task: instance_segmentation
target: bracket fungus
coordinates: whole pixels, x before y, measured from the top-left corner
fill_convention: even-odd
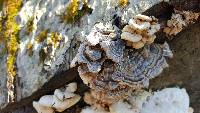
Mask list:
[[[95,98],[99,102],[104,106],[104,105],[114,103],[114,102],[119,100],[119,99],[127,97],[130,92],[130,91],[141,88],[148,87],[149,83],[149,79],[151,79],[159,75],[162,71],[162,70],[168,66],[164,56],[172,57],[172,52],[168,51],[169,49],[167,45],[165,46],[157,44],[153,44],[151,45],[145,46],[144,50],[140,52],[136,52],[138,51],[132,49],[128,49],[124,50],[124,55],[123,60],[117,63],[109,62],[111,61],[105,61],[102,68],[100,73],[95,74],[88,71],[87,67],[81,66],[78,67],[81,78],[84,78],[88,80],[87,83],[89,83],[92,90],[90,95],[93,99],[94,98],[92,102],[94,102]],[[145,51],[146,53],[143,52]]]
[[[37,111],[39,113],[54,113],[54,110],[60,112],[61,112],[72,106],[77,103],[80,99],[81,97],[78,95],[73,93],[75,92],[77,88],[77,84],[75,83],[70,83],[70,85],[69,83],[65,89],[57,89],[54,91],[54,95],[46,95],[40,98],[39,101],[33,101],[33,106]]]
[[[123,57],[123,50],[125,47],[122,41],[114,37],[115,35],[114,30],[112,30],[102,25],[102,23],[98,23],[100,24],[95,25],[93,29],[90,34],[86,37],[86,41],[81,44],[78,50],[78,53],[72,61],[70,65],[70,67],[74,67],[78,64],[80,65],[82,64],[87,66],[89,72],[94,73],[98,73],[101,69],[103,64],[106,59],[109,59],[115,62],[119,62]],[[116,40],[113,40],[114,39]]]
[[[99,105],[106,106],[115,102],[123,98],[127,97],[130,92],[136,89],[144,88],[149,86],[149,80],[157,76],[161,73],[164,68],[168,66],[165,57],[172,57],[173,55],[167,43],[162,44],[152,44],[146,45],[140,50],[130,48],[126,48],[124,42],[117,34],[115,30],[110,30],[107,26],[103,26],[100,22],[100,24],[96,24],[91,32],[80,46],[77,54],[71,63],[71,67],[78,66],[78,71],[80,76],[84,83],[88,85],[91,89],[90,93],[86,93],[85,99],[87,104],[94,104]],[[144,16],[146,21],[151,21],[155,19],[148,17]],[[159,26],[158,24],[154,24],[155,26]],[[141,18],[138,15],[137,18]]]
[[[171,19],[167,21],[167,27],[165,27],[163,31],[168,35],[176,35],[183,30],[183,28],[189,25],[190,24],[195,22],[198,18],[200,14],[200,13],[196,13],[191,11],[181,11],[175,10],[175,13],[172,14]]]
[[[153,16],[151,17],[139,14],[132,19],[130,19],[128,25],[125,26],[122,31],[121,38],[121,39],[126,40],[126,42],[127,46],[131,46],[136,49],[138,49],[144,47],[145,44],[150,44],[154,42],[154,40],[156,37],[155,33],[160,30],[160,24],[158,24],[158,20],[154,17]]]

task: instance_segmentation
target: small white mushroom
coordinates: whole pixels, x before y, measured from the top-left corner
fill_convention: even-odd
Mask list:
[[[193,113],[194,111],[195,110],[191,107],[189,107],[188,113]]]
[[[53,96],[54,104],[51,106],[55,109],[57,109],[55,110],[59,112],[63,112],[63,111],[77,103],[80,99],[81,97],[79,95],[75,95],[74,97],[63,100],[65,101],[61,101],[55,96]]]
[[[137,34],[133,34],[128,32],[123,32],[121,35],[121,39],[122,39],[133,42],[137,42],[141,40],[142,38],[142,36]]]
[[[148,22],[144,22],[140,24],[134,23],[136,22],[132,19],[129,20],[129,26],[130,24],[133,29],[145,30],[151,27],[149,26],[152,25]]]
[[[73,92],[75,92],[77,89],[77,83],[74,82],[69,84],[66,86],[66,91]]]
[[[143,45],[147,45],[153,43],[155,38],[156,38],[155,33],[159,31],[160,27],[160,24],[158,24],[158,20],[154,17],[153,16],[151,17],[138,14],[140,15],[136,15],[133,19],[130,19],[128,25],[125,26],[122,31],[121,38],[122,39],[126,40],[126,44],[127,46],[131,46],[136,49],[140,49],[141,48],[145,46]]]
[[[152,18],[148,16],[139,14],[137,15],[133,18],[138,19],[139,19],[150,22],[151,20],[152,22]]]
[[[75,83],[70,83],[70,85],[69,83],[64,91],[60,90],[62,89],[57,89],[54,91],[54,95],[45,95],[40,98],[38,102],[33,101],[33,106],[37,111],[39,113],[54,113],[54,112],[53,108],[54,109],[59,112],[61,112],[72,106],[77,103],[80,99],[81,97],[79,95],[72,93],[75,92],[77,88],[77,84]]]
[[[62,89],[57,89],[54,91],[54,95],[59,99],[62,101],[64,101],[66,99],[74,97],[76,95],[72,92],[75,92],[77,89],[77,83],[73,82],[75,83],[71,83],[67,85],[65,91],[60,90]]]
[[[53,95],[45,95],[41,97],[38,102],[40,105],[49,107],[53,105],[54,103],[53,99]]]
[[[99,43],[99,42],[101,39],[102,38],[100,33],[92,31],[86,38],[89,43],[94,46]]]
[[[75,96],[75,94],[67,91],[62,92],[60,89],[56,89],[54,92],[54,94],[59,100],[64,101],[66,99],[71,98]]]
[[[151,28],[152,29],[148,30],[148,35],[154,35],[158,30],[159,32],[160,26],[160,24],[155,24],[157,25],[151,25]]]
[[[141,41],[137,41],[139,42],[132,42],[132,47],[134,47],[136,49],[142,48],[144,45],[145,44]]]
[[[54,113],[54,110],[50,107],[40,105],[40,103],[38,102],[33,101],[33,106],[36,110],[38,113]]]

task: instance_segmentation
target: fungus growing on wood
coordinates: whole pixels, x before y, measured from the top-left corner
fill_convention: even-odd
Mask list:
[[[126,45],[129,46],[130,46],[136,49],[139,49],[143,47],[147,44],[149,44],[153,43],[156,37],[155,33],[160,30],[160,24],[158,24],[158,20],[154,17],[153,16],[151,17],[139,14],[132,19],[130,19],[128,25],[125,26],[122,31],[121,38],[122,39],[126,41]]]
[[[175,13],[172,14],[171,19],[167,21],[167,27],[164,28],[163,32],[164,32],[168,35],[176,35],[184,29],[184,27],[188,26],[190,24],[195,22],[198,18],[200,14],[200,13],[196,13],[191,11],[181,11],[175,10]]]
[[[40,98],[39,101],[33,101],[33,106],[37,111],[39,113],[54,113],[54,110],[59,112],[63,112],[63,111],[77,103],[80,99],[81,97],[78,95],[73,93],[77,90],[77,84],[75,83],[70,83],[70,85],[69,83],[65,89],[57,89],[54,91],[54,95],[45,95]]]
[[[164,68],[168,67],[165,57],[172,57],[173,55],[167,43],[161,44],[155,44],[145,45],[143,49],[139,50],[130,48],[126,48],[123,40],[119,38],[114,29],[112,30],[108,28],[109,27],[100,23],[96,24],[91,32],[86,38],[86,39],[80,46],[77,54],[71,63],[71,67],[78,66],[78,71],[80,76],[84,83],[88,85],[91,89],[91,93],[87,93],[92,96],[91,97],[99,103],[104,106],[109,105],[123,98],[127,97],[132,90],[139,89],[149,86],[149,80],[157,76],[161,73]],[[146,18],[146,20],[151,21],[150,17]]]

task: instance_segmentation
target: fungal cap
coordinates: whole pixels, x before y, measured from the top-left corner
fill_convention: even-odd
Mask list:
[[[50,107],[52,106],[54,102],[53,99],[53,95],[45,95],[41,97],[38,102],[40,105]]]
[[[149,30],[148,31],[148,35],[150,35],[150,36],[155,34],[156,32],[160,30],[160,24],[155,24],[157,25],[151,25],[151,29]]]
[[[121,40],[117,40],[115,41],[103,41],[100,43],[101,47],[102,49],[103,47],[103,49],[106,53],[107,58],[110,59],[115,62],[120,62],[123,58],[123,52],[125,47],[123,42]]]
[[[123,32],[121,35],[121,39],[122,39],[132,42],[137,42],[141,40],[142,38],[142,36],[137,34],[133,34],[128,32]]]
[[[75,82],[71,82],[73,83],[68,84],[66,88],[66,91],[71,92],[75,92],[77,89],[77,83]]]
[[[156,35],[154,35],[150,36],[147,40],[147,44],[149,44],[153,43],[156,38]]]
[[[135,33],[135,30],[130,26],[132,25],[127,25],[122,29],[122,33],[123,32]]]
[[[75,92],[77,89],[77,83],[73,82],[73,83],[68,84],[66,87],[65,91],[60,90],[62,89],[56,89],[54,92],[54,94],[59,100],[64,101],[66,99],[68,99],[73,97],[77,94],[72,93]]]
[[[144,43],[141,41],[137,41],[139,42],[134,42],[132,43],[132,47],[136,49],[140,49],[140,48],[144,47]]]
[[[85,52],[89,58],[93,61],[99,60],[101,57],[101,51],[99,50],[95,50],[89,49],[91,48],[87,46]]]
[[[129,20],[129,26],[130,24],[133,29],[144,30],[150,28],[151,24],[148,22],[143,22],[140,24],[136,24],[134,20],[132,19]]]
[[[38,113],[54,113],[54,110],[50,107],[40,105],[40,103],[38,102],[33,101],[33,103],[32,103],[34,108],[35,108]]]
[[[152,18],[148,16],[139,14],[137,15],[133,18],[138,19],[139,19],[150,22],[151,20],[152,22]]]
[[[53,97],[55,104],[54,103],[52,107],[56,109],[56,111],[60,112],[64,112],[63,111],[77,103],[80,99],[81,97],[79,95],[75,95],[74,97],[67,99],[63,100],[65,101],[61,101],[55,96],[53,96]]]
[[[189,107],[188,113],[193,113],[194,111],[195,110],[191,107]]]
[[[86,38],[89,43],[93,46],[94,46],[99,43],[99,42],[102,38],[100,33],[98,32],[96,32],[92,31]]]
[[[62,92],[60,89],[56,89],[54,92],[54,94],[59,100],[64,101],[66,99],[71,98],[75,96],[75,94],[67,91]]]

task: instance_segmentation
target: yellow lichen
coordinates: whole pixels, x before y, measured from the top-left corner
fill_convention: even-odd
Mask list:
[[[33,43],[29,42],[27,45],[27,52],[30,57],[33,55]]]
[[[14,70],[16,70],[14,65],[16,58],[17,51],[18,47],[18,41],[19,27],[15,20],[15,18],[19,11],[22,5],[22,1],[20,0],[7,0],[5,4],[6,14],[5,13],[6,17],[6,22],[5,22],[6,24],[4,34],[7,50],[8,54],[7,63],[7,71],[9,75],[14,76],[16,75],[16,71]]]
[[[75,19],[75,17],[78,13],[78,0],[71,0],[70,4],[69,5],[66,9],[66,10],[62,16],[61,18],[63,18],[61,19],[68,23],[72,23]]]
[[[49,31],[48,29],[46,30],[45,30],[39,33],[39,34],[36,38],[35,40],[39,43],[44,41],[47,37],[47,35]]]
[[[14,65],[16,57],[15,59],[15,56],[11,55],[10,54],[7,58],[7,71],[9,75],[14,76],[16,75],[15,65]]]
[[[16,37],[11,37],[8,43],[7,44],[8,57],[7,60],[7,68],[8,74],[13,75],[13,76],[16,75],[15,68],[14,70],[15,67],[14,66],[16,53],[18,48],[18,43]]]
[[[49,43],[53,45],[55,49],[56,47],[57,49],[58,43],[60,41],[60,37],[58,33],[57,32],[53,32],[52,31],[51,36]]]
[[[34,17],[33,17],[29,18],[29,19],[26,25],[26,34],[28,35],[32,32],[34,28],[33,23],[34,25],[33,20],[34,22]]]
[[[71,0],[71,1],[65,11],[61,17],[61,20],[67,23],[73,23],[78,20],[87,13],[91,13],[92,11],[92,9],[88,7],[88,5],[86,1],[84,0],[83,2],[83,6],[81,10],[78,9],[79,4],[78,0]]]
[[[3,34],[4,36],[3,27],[3,18],[1,14],[0,21],[0,43],[4,41],[4,39]]]
[[[128,5],[128,0],[119,0],[119,3],[120,7],[124,7]]]

